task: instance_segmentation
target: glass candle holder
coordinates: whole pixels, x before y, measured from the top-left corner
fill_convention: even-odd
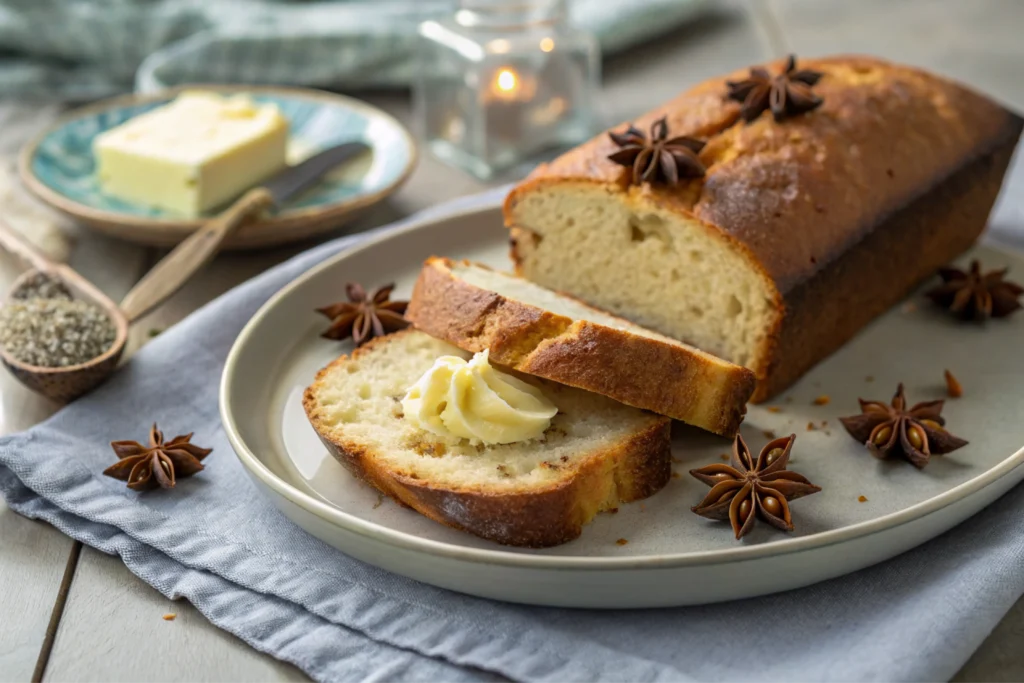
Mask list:
[[[419,27],[422,51],[421,68],[414,95],[419,125],[429,150],[443,160],[486,179],[554,149],[575,145],[595,134],[594,98],[600,75],[599,45],[590,34],[569,27],[565,0],[461,0],[453,16],[425,21]]]

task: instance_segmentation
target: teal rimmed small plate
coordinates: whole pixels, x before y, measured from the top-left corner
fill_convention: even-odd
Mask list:
[[[374,148],[372,152],[326,175],[321,183],[274,212],[246,225],[226,243],[227,248],[265,247],[307,238],[339,227],[364,209],[391,195],[408,177],[417,162],[416,146],[406,129],[393,117],[368,104],[341,95],[301,88],[246,86],[194,85],[143,95],[127,95],[104,100],[69,113],[24,146],[19,161],[19,173],[26,186],[44,202],[75,219],[111,236],[146,245],[170,246],[184,239],[204,222],[205,217],[190,220],[156,208],[126,202],[101,192],[95,179],[92,141],[98,134],[173,99],[182,89],[249,94],[258,102],[271,102],[277,105],[290,124],[289,160],[294,163],[321,149],[350,140],[361,140]]]

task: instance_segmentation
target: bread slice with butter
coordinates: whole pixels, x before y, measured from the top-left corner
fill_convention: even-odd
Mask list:
[[[599,512],[652,495],[666,485],[670,477],[670,420],[614,402],[606,397],[535,378],[521,378],[537,387],[559,409],[547,430],[538,439],[502,445],[472,445],[468,440],[439,436],[416,426],[402,414],[402,399],[439,357],[448,355],[468,358],[469,354],[417,330],[409,329],[373,340],[322,369],[304,395],[304,409],[325,446],[350,472],[399,502],[436,521],[502,544],[541,548],[563,543],[580,536],[581,528]]]
[[[419,329],[473,353],[488,349],[492,360],[515,370],[608,396],[620,402],[668,416],[721,435],[734,436],[744,416],[746,403],[756,387],[753,372],[513,275],[498,272],[481,265],[434,257],[425,261],[405,316]]]

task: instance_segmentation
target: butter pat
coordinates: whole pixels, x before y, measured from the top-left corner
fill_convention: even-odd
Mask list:
[[[558,410],[539,389],[508,374],[495,370],[489,363],[489,353],[485,351],[477,354],[469,361],[453,356],[443,356],[410,388],[401,402],[405,418],[417,427],[441,436],[463,438],[471,442],[491,445],[513,443],[540,437],[550,425]]]
[[[96,137],[93,144],[99,182],[104,192],[131,202],[148,205],[191,217],[224,204],[263,181],[285,166],[288,123],[274,104],[256,104],[244,95],[226,97],[206,92],[185,92],[169,104],[136,117]]]

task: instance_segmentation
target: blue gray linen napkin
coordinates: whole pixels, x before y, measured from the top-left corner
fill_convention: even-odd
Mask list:
[[[214,623],[275,657],[294,663],[316,679],[327,681],[488,680],[490,671],[523,681],[839,680],[946,680],[954,674],[1024,591],[1024,487],[1018,487],[977,516],[934,541],[879,566],[798,591],[720,605],[645,611],[588,611],[518,606],[465,596],[412,581],[354,560],[291,525],[250,483],[221,429],[217,403],[218,378],[230,345],[252,314],[279,288],[309,267],[361,238],[348,237],[314,249],[238,287],[155,339],[106,385],[27,432],[0,439],[0,489],[12,510],[49,522],[67,534],[105,552],[119,554],[130,570],[170,598],[186,598]],[[137,494],[99,473],[113,460],[109,440],[144,437],[154,418],[169,436],[195,429],[195,442],[216,449],[201,476],[180,480],[176,490]],[[504,188],[436,209],[440,211],[495,201]]]
[[[425,18],[452,12],[456,0],[113,0],[0,0],[0,96],[18,95],[81,101],[137,88],[144,92],[183,83],[209,82],[273,83],[335,88],[391,87],[408,85],[414,71],[416,23]],[[668,30],[695,15],[709,0],[569,0],[571,21],[595,35],[608,55]]]

